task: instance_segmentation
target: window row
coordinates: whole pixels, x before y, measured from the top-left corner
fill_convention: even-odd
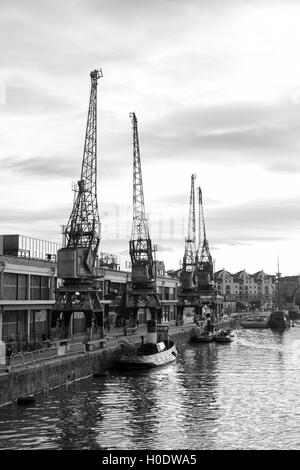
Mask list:
[[[3,290],[3,300],[49,300],[50,290],[50,277],[46,276],[42,276],[30,275],[30,294],[28,299],[28,276],[24,274],[8,273],[4,273]]]

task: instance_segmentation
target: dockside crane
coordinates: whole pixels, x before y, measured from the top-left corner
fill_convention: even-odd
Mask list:
[[[203,207],[202,191],[200,186],[198,189],[199,218],[198,221],[199,226],[198,233],[198,246],[196,254],[196,275],[197,287],[201,290],[212,290],[214,285],[213,274],[213,262],[209,247],[209,243],[207,238]]]
[[[100,222],[97,199],[97,90],[98,80],[102,75],[102,70],[94,70],[90,73],[91,81],[91,88],[81,172],[81,176],[77,188],[72,210],[67,224],[64,230],[65,246],[58,251],[57,258],[57,276],[63,281],[62,286],[55,290],[55,303],[52,311],[51,324],[52,329],[56,328],[58,318],[62,324],[63,336],[67,337],[72,314],[76,312],[83,312],[85,317],[87,332],[91,340],[93,335],[92,326],[99,337],[103,337],[103,311],[100,303],[99,280],[99,273],[96,265],[98,250],[100,242]]]
[[[148,221],[146,216],[145,209],[142,174],[138,130],[138,122],[135,113],[130,114],[133,132],[133,219],[131,237],[129,243],[129,250],[132,268],[131,275],[131,280],[132,288],[127,292],[126,305],[127,316],[132,326],[135,326],[139,308],[144,308],[147,312],[147,337],[146,341],[150,343],[156,343],[157,331],[157,321],[161,321],[161,307],[156,288],[156,268],[153,256],[153,249],[149,231]]]
[[[199,211],[198,218],[198,244],[195,261],[195,272],[197,291],[200,296],[201,305],[210,305],[211,309],[215,311],[216,294],[214,284],[214,266],[212,257],[210,252],[208,239],[207,238],[203,206],[202,191],[200,186],[198,189],[198,207]]]
[[[196,174],[191,174],[191,186],[189,208],[188,229],[187,236],[185,239],[185,248],[181,272],[181,287],[178,293],[177,316],[176,322],[179,325],[183,324],[183,314],[185,306],[192,306],[198,313],[200,309],[200,303],[198,297],[197,297],[195,272],[196,262],[196,224],[195,201],[195,184]]]

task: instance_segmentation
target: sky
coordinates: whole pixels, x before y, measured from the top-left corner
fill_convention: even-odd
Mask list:
[[[1,174],[0,197],[0,234],[17,233],[51,241],[61,242],[61,226],[67,223],[73,202],[72,184],[79,180],[90,90],[90,70],[101,68],[104,76],[98,81],[98,201],[102,228],[101,251],[127,256],[132,219],[132,130],[129,112],[137,113],[145,202],[153,244],[157,245],[157,259],[165,260],[166,269],[177,269],[183,256],[187,224],[191,174],[196,174],[196,185],[202,188],[207,237],[216,270],[224,268],[233,273],[243,269],[251,273],[264,269],[269,274],[276,273],[278,256],[282,275],[300,274],[300,31],[299,27],[300,5],[296,0],[151,0],[26,0],[0,0],[0,162]]]

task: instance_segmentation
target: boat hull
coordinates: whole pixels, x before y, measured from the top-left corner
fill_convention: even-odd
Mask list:
[[[261,329],[270,327],[268,322],[248,322],[245,321],[240,323],[240,325],[244,328],[254,328]]]
[[[125,367],[134,368],[152,368],[164,365],[175,361],[178,353],[174,343],[170,348],[160,352],[154,354],[142,355],[138,355],[134,353],[136,352],[122,354],[118,362],[118,364]]]
[[[35,397],[32,395],[28,395],[30,396],[19,397],[17,400],[17,404],[19,405],[23,405],[34,404],[36,401]]]
[[[270,328],[273,329],[286,329],[290,327],[290,322],[274,320],[275,321],[270,322]]]
[[[206,343],[213,342],[215,336],[214,332],[210,331],[207,331],[202,328],[196,326],[191,330],[190,335],[190,342],[197,343]]]
[[[198,343],[209,343],[214,341],[214,335],[210,336],[204,336],[198,335],[200,336],[192,336],[191,338],[191,342]]]
[[[215,338],[215,342],[220,343],[230,343],[235,339],[232,337],[220,337],[216,336]]]
[[[230,343],[234,340],[235,334],[229,329],[227,330],[219,330],[216,334],[214,340],[218,343]]]
[[[276,310],[271,313],[270,320],[270,328],[273,329],[286,329],[290,327],[290,320],[288,312],[284,310]]]
[[[266,314],[264,315],[258,315],[248,316],[245,318],[241,320],[240,325],[241,327],[246,328],[268,328],[269,326],[270,314]]]

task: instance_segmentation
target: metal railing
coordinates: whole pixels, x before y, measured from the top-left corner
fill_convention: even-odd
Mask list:
[[[40,349],[44,349],[49,348],[50,344],[50,340],[40,336],[30,339],[25,335],[22,336],[18,335],[14,335],[16,336],[4,337],[3,340],[6,344],[9,344],[14,354],[30,352]]]
[[[86,348],[83,342],[73,343],[67,344],[64,350],[60,351],[58,345],[53,347],[40,349],[34,351],[22,353],[15,354],[10,357],[9,365],[11,369],[12,368],[23,367],[35,363],[49,360],[50,359],[56,358],[64,356],[69,356],[75,354],[86,353]]]
[[[34,351],[16,354],[11,356],[10,361],[10,367],[13,368],[23,366],[44,360],[57,357],[58,348],[56,346],[55,348],[39,349]]]

